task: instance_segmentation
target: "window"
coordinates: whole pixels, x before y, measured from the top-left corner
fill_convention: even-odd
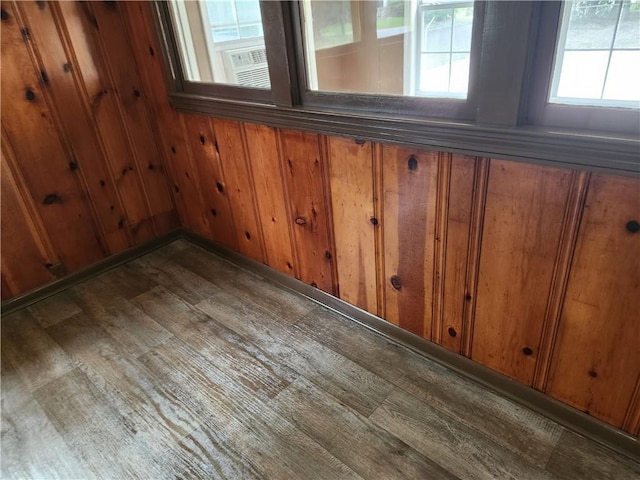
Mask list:
[[[571,157],[570,165],[618,162],[626,172],[638,164],[640,80],[640,0],[513,1],[427,0],[227,0],[193,1],[168,0],[155,3],[168,58],[172,103],[179,109],[280,126],[464,151],[476,154],[543,158],[552,162],[560,154]]]
[[[473,2],[450,0],[445,2],[389,0],[370,2],[303,0],[304,37],[308,86],[314,91],[466,99],[469,81],[473,20]]]
[[[553,103],[563,103],[599,106],[615,106],[637,108],[640,100],[640,3],[628,1],[599,1],[573,1],[564,5],[562,19],[562,24],[554,68],[553,81],[549,100]]]
[[[529,100],[528,122],[535,125],[570,128],[636,135],[640,134],[640,116],[638,112],[640,105],[640,12],[640,4],[631,0],[577,0],[572,2],[542,2],[539,41],[536,47],[536,57],[533,66],[533,83]]]
[[[180,63],[185,80],[190,82],[223,84],[260,89],[270,89],[270,80],[259,0],[230,0],[190,1],[170,0],[170,16],[176,34],[180,55]]]

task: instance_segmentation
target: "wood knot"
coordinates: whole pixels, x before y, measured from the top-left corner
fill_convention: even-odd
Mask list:
[[[533,350],[529,347],[524,347],[522,350],[523,354],[527,356],[529,356],[533,354]]]
[[[3,8],[0,11],[0,19],[3,21],[8,21],[9,17],[9,15],[7,11]]]
[[[61,199],[56,193],[52,193],[45,196],[42,202],[42,203],[46,205],[50,205],[54,203],[62,201],[61,200]]]
[[[354,141],[357,145],[364,145],[366,142],[366,140],[359,138],[355,138]]]
[[[249,232],[245,232],[245,238],[246,236],[247,240],[250,240],[251,238],[251,234]]]
[[[402,283],[400,279],[397,275],[393,275],[390,279],[390,282],[392,286],[395,290],[400,290],[402,287]]]
[[[325,258],[329,260],[333,259],[332,258],[332,255],[330,251],[326,250],[328,251],[325,251]]]
[[[457,332],[456,331],[453,327],[449,327],[447,331],[450,337],[455,338],[457,336]]]
[[[134,89],[133,91],[133,95],[136,97],[140,97],[141,95],[140,91],[138,89]]]
[[[318,286],[316,282],[314,281],[315,282],[311,282],[310,285],[315,288],[318,288]]]
[[[593,370],[592,370],[588,372],[589,376],[593,378],[596,378],[598,373]]]
[[[154,47],[149,46],[149,53],[151,56],[155,56],[155,52],[153,48]]]
[[[211,212],[212,216],[215,216],[213,217],[217,216],[217,212],[216,209],[211,209]]]
[[[300,216],[295,219],[295,223],[299,225],[304,225],[308,222],[307,221],[304,217]]]
[[[28,88],[27,89],[25,95],[26,99],[29,101],[34,101],[36,97],[36,96],[32,89]]]
[[[221,182],[217,182],[216,185],[216,189],[219,191],[217,192],[223,193],[224,191],[224,186]]]
[[[637,233],[640,229],[640,224],[635,220],[631,220],[633,221],[629,221],[626,225],[626,229],[631,233]]]
[[[79,167],[78,168],[78,163],[74,160],[73,160],[69,162],[69,168],[72,172],[77,170]]]
[[[199,139],[201,144],[204,145],[205,145],[205,138],[203,134],[200,134]]]
[[[410,171],[414,171],[417,170],[418,166],[418,162],[416,158],[412,155],[408,160],[408,168]]]
[[[371,217],[370,219],[370,223],[375,226],[379,225],[377,224],[379,223],[377,218],[375,217]]]
[[[36,3],[38,7],[40,10],[44,10],[46,5],[46,2],[43,0],[37,0]]]

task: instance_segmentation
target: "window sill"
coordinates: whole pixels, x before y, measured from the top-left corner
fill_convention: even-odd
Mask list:
[[[284,107],[247,102],[217,99],[182,93],[172,93],[171,102],[175,109],[182,112],[217,117],[332,135],[347,136],[384,143],[393,143],[454,152],[470,155],[505,159],[560,167],[627,175],[640,175],[640,140],[636,137],[595,132],[526,126],[512,127],[492,127],[465,122],[436,120],[420,120],[361,113],[328,111],[298,107]]]

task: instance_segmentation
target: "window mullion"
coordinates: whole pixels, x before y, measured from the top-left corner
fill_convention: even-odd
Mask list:
[[[260,4],[264,34],[265,45],[270,77],[272,100],[275,105],[289,107],[299,103],[299,92],[296,67],[294,41],[290,8],[290,2],[285,2],[261,0]]]
[[[482,37],[482,52],[477,89],[477,113],[476,120],[479,124],[513,126],[517,125],[520,117],[521,99],[525,92],[525,74],[528,68],[531,37],[530,33],[536,8],[535,1],[524,1],[522,2],[487,2]]]

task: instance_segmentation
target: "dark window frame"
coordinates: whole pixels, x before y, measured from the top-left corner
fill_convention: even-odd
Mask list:
[[[314,93],[318,101],[311,100],[301,81],[306,72],[298,7],[289,1],[261,1],[265,39],[272,89],[263,91],[269,93],[269,99],[256,100],[251,93],[261,90],[218,84],[199,84],[183,80],[177,46],[170,27],[167,6],[161,1],[155,1],[156,26],[163,46],[170,100],[174,108],[179,111],[321,133],[491,157],[629,175],[640,175],[640,143],[637,132],[613,132],[604,128],[595,132],[562,124],[543,125],[532,115],[540,73],[536,73],[542,54],[538,47],[545,31],[549,32],[548,18],[542,8],[548,2],[528,1],[476,2],[476,7],[482,5],[484,27],[481,33],[482,50],[478,58],[480,65],[475,82],[477,90],[471,118],[449,116],[450,106],[437,110],[437,97],[423,116],[391,105],[403,97],[366,95]],[[445,99],[453,104],[461,100]],[[404,97],[412,101],[416,97]]]

